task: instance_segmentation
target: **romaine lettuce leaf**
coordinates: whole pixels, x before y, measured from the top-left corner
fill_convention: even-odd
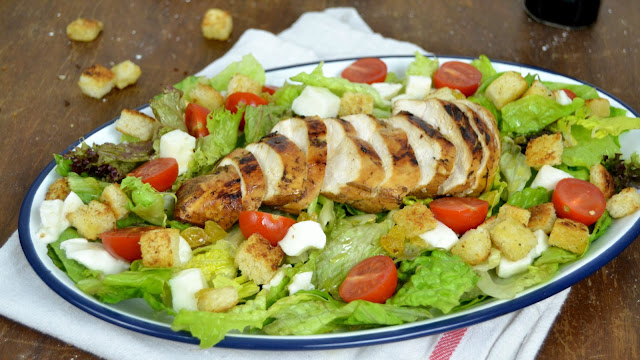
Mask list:
[[[470,64],[480,71],[482,75],[482,79],[481,83],[483,83],[487,80],[494,77],[497,73],[490,60],[486,55],[479,55],[478,59],[474,59]]]
[[[502,154],[500,160],[500,171],[504,179],[507,183],[508,198],[516,192],[523,190],[532,175],[530,167],[526,163],[526,156],[522,153],[519,145],[515,144],[511,138],[504,136],[502,138]]]
[[[521,274],[514,275],[505,279],[500,278],[488,271],[483,271],[479,272],[480,279],[477,283],[478,288],[486,294],[499,299],[509,299],[513,298],[519,293],[532,286],[543,283],[551,279],[557,271],[558,267],[558,263],[550,263],[533,266],[529,266],[528,271]]]
[[[244,113],[245,125],[244,130],[245,140],[247,144],[256,142],[261,138],[271,132],[271,128],[283,118],[291,117],[293,113],[290,108],[285,107],[270,103],[266,105],[256,106],[250,106],[244,107]]]
[[[261,85],[265,84],[266,77],[264,69],[254,56],[249,54],[243,56],[241,60],[231,63],[223,70],[209,80],[209,84],[218,91],[222,91],[226,90],[230,79],[237,74],[243,74],[253,79]]]
[[[507,202],[508,204],[526,209],[530,207],[549,202],[551,198],[551,194],[546,188],[540,187],[535,188],[525,187],[522,191],[518,191],[512,194],[509,198]]]
[[[640,128],[640,118],[636,118],[624,116],[601,118],[593,116],[587,118],[575,116],[568,116],[558,120],[557,127],[559,130],[569,128],[573,125],[579,125],[591,131],[591,136],[594,138],[603,138],[609,135],[617,136],[628,130]]]
[[[430,58],[423,55],[416,51],[414,54],[415,56],[414,60],[408,65],[405,75],[407,77],[413,75],[423,76],[427,76],[431,77],[439,67],[439,60],[436,58]]]
[[[92,278],[98,278],[103,274],[99,271],[96,271],[89,269],[75,260],[67,258],[64,250],[62,250],[60,244],[67,240],[75,238],[83,238],[74,228],[66,228],[60,235],[57,241],[48,244],[48,254],[56,266],[66,273],[73,282],[77,283],[85,279]]]
[[[595,164],[600,163],[605,155],[608,157],[620,152],[620,148],[614,136],[608,135],[598,138],[594,138],[591,131],[579,125],[571,126],[571,134],[577,143],[574,147],[565,147],[562,154],[562,162],[567,165],[576,167],[581,166],[588,168]]]
[[[236,277],[237,270],[234,263],[234,259],[235,249],[231,243],[223,239],[218,241],[214,244],[199,248],[195,250],[191,259],[181,267],[182,269],[195,268],[201,269],[206,279],[211,281],[220,276],[226,277],[232,279]]]
[[[553,91],[563,89],[567,89],[575,93],[579,97],[583,99],[590,99],[599,98],[599,96],[596,89],[588,85],[580,84],[572,84],[553,82],[543,81],[542,83],[548,88]]]
[[[129,176],[121,181],[121,188],[127,195],[131,201],[128,205],[130,210],[141,218],[150,223],[155,225],[166,226],[167,216],[165,212],[165,194],[169,194],[174,197],[171,193],[161,193],[155,190],[150,184],[144,183],[138,178]]]
[[[175,88],[182,91],[184,99],[191,102],[190,93],[191,91],[196,88],[197,84],[200,83],[206,84],[209,80],[202,76],[196,76],[192,75],[187,77],[178,83],[174,85],[174,89]]]
[[[293,84],[286,82],[283,86],[277,89],[273,95],[273,102],[278,105],[288,108],[291,108],[293,102],[301,93],[304,88],[304,85]]]
[[[580,98],[575,98],[571,104],[566,105],[562,105],[551,99],[538,95],[531,95],[517,100],[505,105],[502,109],[502,113],[501,132],[506,135],[513,134],[518,134],[525,135],[535,133],[540,131],[548,125],[561,118],[572,114],[584,104],[584,100]]]
[[[163,94],[157,96],[150,101],[150,106],[155,116],[156,120],[160,121],[162,125],[171,129],[179,129],[187,133],[187,128],[184,119],[185,105],[182,99],[182,92],[179,90],[174,88],[165,91]]]
[[[82,177],[73,172],[67,173],[67,183],[69,186],[70,190],[77,194],[86,205],[91,201],[99,199],[105,187],[111,184],[107,182],[100,181],[92,177]]]

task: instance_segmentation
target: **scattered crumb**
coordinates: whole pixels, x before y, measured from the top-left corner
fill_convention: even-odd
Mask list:
[[[103,24],[100,20],[82,18],[78,18],[69,24],[66,29],[69,39],[75,41],[89,42],[95,40],[99,34],[103,29]]]
[[[58,75],[58,79],[60,80],[64,80],[66,79],[66,75]]]

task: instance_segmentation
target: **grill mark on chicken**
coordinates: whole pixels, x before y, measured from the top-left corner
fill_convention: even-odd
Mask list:
[[[477,136],[475,132],[469,125],[469,119],[465,113],[458,107],[454,104],[446,101],[442,101],[444,109],[452,118],[456,123],[465,142],[470,144],[474,144],[473,152],[477,152],[482,150],[482,146],[478,141]]]

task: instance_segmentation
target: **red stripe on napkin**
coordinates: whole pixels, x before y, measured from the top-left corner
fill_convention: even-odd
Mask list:
[[[449,360],[451,356],[459,344],[467,330],[466,328],[463,328],[444,333],[441,337],[435,347],[428,360]]]

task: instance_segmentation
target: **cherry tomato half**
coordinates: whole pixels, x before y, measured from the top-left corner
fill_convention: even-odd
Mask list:
[[[207,117],[210,112],[206,107],[193,103],[189,103],[185,111],[185,121],[187,128],[189,134],[197,138],[209,135],[209,132],[207,128]]]
[[[117,229],[108,231],[101,234],[100,237],[105,248],[109,253],[115,257],[131,262],[142,258],[139,242],[142,235],[147,231],[161,228],[156,226],[140,226],[138,227],[133,227]]]
[[[588,181],[572,178],[567,178],[559,181],[554,190],[552,197],[552,202],[558,216],[580,222],[588,226],[596,222],[604,212],[606,208],[606,199],[602,191]]]
[[[296,220],[284,216],[280,216],[260,211],[242,211],[239,215],[239,219],[238,221],[241,231],[246,239],[247,238],[254,233],[258,233],[268,240],[272,246],[276,246],[279,241],[283,239],[291,226],[296,223]]]
[[[264,93],[268,93],[271,95],[272,95],[276,92],[277,88],[277,87],[269,85],[264,85],[262,88],[262,92]]]
[[[237,112],[240,105],[244,104],[248,106],[253,106],[264,105],[269,104],[267,100],[259,96],[252,93],[244,92],[236,92],[229,95],[225,100],[225,109],[226,109],[233,113]],[[244,114],[240,124],[239,130],[244,130]]]
[[[377,82],[384,82],[387,74],[387,66],[383,61],[377,58],[364,58],[356,61],[343,70],[341,74],[342,77],[352,82],[359,83],[364,83],[371,84]]]
[[[466,96],[469,96],[474,94],[480,85],[482,78],[481,72],[471,65],[460,61],[451,61],[443,64],[433,75],[433,83],[436,88],[448,87],[453,89],[457,89]]]
[[[459,235],[480,225],[485,220],[489,206],[488,202],[480,199],[467,197],[444,197],[432,201],[429,206],[435,217],[438,220],[446,225]]]
[[[150,184],[153,188],[159,191],[164,191],[169,189],[177,179],[179,171],[179,167],[177,161],[173,158],[156,158],[145,163],[128,174],[128,176],[141,178],[141,182]]]
[[[382,255],[378,255],[363,260],[350,270],[339,289],[339,293],[343,300],[350,302],[356,300],[364,300],[376,303],[383,303],[392,296],[396,289],[398,277],[397,276],[397,270],[393,261],[390,257]]]
[[[564,91],[567,96],[572,100],[578,96],[574,93],[574,92],[570,90],[565,88],[560,90]]]

